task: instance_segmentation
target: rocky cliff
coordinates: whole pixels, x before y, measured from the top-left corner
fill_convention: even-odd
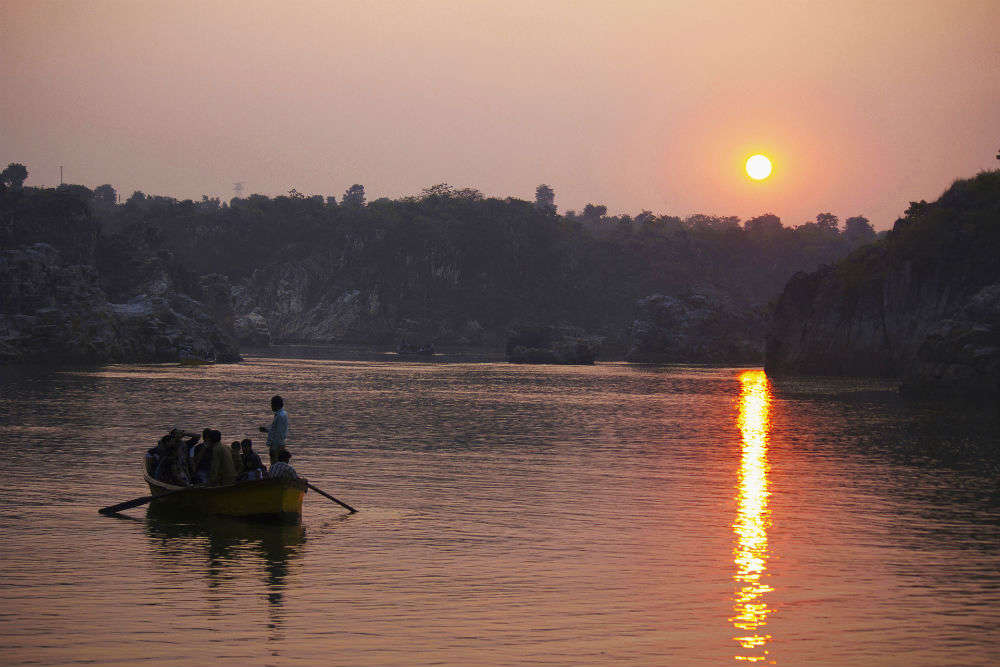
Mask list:
[[[235,361],[240,358],[233,333],[235,326],[230,283],[225,276],[214,274],[199,276],[191,270],[199,263],[176,258],[169,250],[155,248],[156,234],[137,224],[112,237],[103,233],[99,220],[93,215],[93,192],[76,185],[53,188],[0,187],[0,362],[84,363],[197,360]]]
[[[777,304],[767,337],[765,369],[771,374],[821,374],[898,377],[906,391],[992,395],[1000,391],[1000,172],[992,171],[954,184],[936,203],[914,202],[883,242],[859,250],[836,265],[811,273],[797,273],[788,283]]]
[[[318,343],[375,343],[394,346],[403,339],[462,345],[499,344],[499,336],[490,337],[479,322],[460,313],[457,308],[428,303],[429,299],[410,284],[388,285],[371,271],[346,271],[333,253],[318,252],[300,259],[276,264],[255,271],[250,278],[232,288],[232,299],[235,310],[235,329],[238,340],[244,345],[265,346],[272,342]],[[447,302],[448,293],[443,287],[435,300]]]
[[[136,361],[176,361],[189,358],[202,360],[235,361],[240,358],[234,339],[215,322],[211,308],[176,290],[167,272],[161,272],[146,285],[136,286],[137,294],[124,303],[111,303],[101,287],[97,270],[90,264],[65,263],[59,251],[46,243],[0,251],[0,362],[93,363]],[[229,292],[226,284],[219,289]]]

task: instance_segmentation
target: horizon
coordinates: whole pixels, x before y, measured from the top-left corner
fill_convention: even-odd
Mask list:
[[[0,123],[6,142],[4,160],[27,165],[30,186],[57,186],[62,165],[65,182],[114,186],[124,198],[135,190],[181,199],[232,198],[234,183],[245,182],[245,192],[277,196],[290,190],[339,197],[352,183],[364,184],[369,200],[410,196],[436,183],[479,189],[484,195],[532,200],[538,183],[553,187],[560,212],[603,203],[611,214],[755,216],[774,212],[788,227],[812,220],[818,212],[867,217],[878,230],[888,229],[910,201],[933,200],[956,180],[996,167],[995,109],[1000,107],[1000,49],[991,31],[1000,21],[1000,4],[985,2],[810,5],[780,4],[766,14],[732,1],[698,8],[648,3],[609,8],[600,3],[499,4],[301,3],[286,7],[228,1],[208,3],[7,3],[0,38],[8,45]],[[774,173],[761,182],[743,174],[742,161],[758,151],[773,159]]]
[[[110,183],[87,185],[68,181],[52,184],[32,183],[30,165],[23,165],[28,169],[29,175],[24,187],[43,189],[52,189],[64,186],[82,186],[92,190],[103,185],[115,187],[119,205],[124,205],[129,197],[137,191],[149,198],[163,197],[180,202],[189,201],[197,203],[204,197],[213,198],[206,193],[197,197],[179,197],[168,194],[139,190],[126,194]],[[741,225],[755,218],[768,215],[776,215],[784,227],[791,229],[803,224],[816,223],[816,216],[796,222],[790,222],[770,210],[747,216],[728,216],[722,213],[700,210],[690,213],[678,214],[668,211],[648,211],[656,217],[661,218],[673,217],[684,221],[699,215],[720,218],[734,217]],[[304,198],[319,197],[325,198],[336,197],[338,204],[345,193],[308,193],[299,191],[293,187],[287,191],[275,193],[249,192],[234,194],[228,198],[217,195],[220,205],[227,206],[237,199],[244,200],[256,196],[263,196],[272,199],[296,195]],[[454,191],[465,189],[448,183],[439,183],[423,187],[419,193],[401,194],[394,197],[369,197],[365,186],[366,206],[380,199],[388,199],[395,202],[413,198],[419,199],[434,187],[445,185]],[[1000,170],[999,168],[979,170],[976,175],[955,177],[941,192],[926,201],[934,202],[958,182],[972,179],[982,174]],[[536,197],[484,193],[479,191],[484,199],[511,200],[533,202]],[[606,217],[628,216],[634,218],[647,210],[625,210],[614,213],[608,210]],[[833,213],[842,224],[850,216],[838,211],[817,211],[817,216],[826,213]],[[581,215],[583,208],[561,210],[557,207],[557,214],[564,217],[571,212],[577,216]],[[870,220],[877,232],[892,230],[892,223],[881,229]],[[906,212],[902,210],[895,220],[903,217]],[[468,189],[479,190],[470,185]]]

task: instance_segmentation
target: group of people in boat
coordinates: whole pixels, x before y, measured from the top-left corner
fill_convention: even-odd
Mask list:
[[[148,450],[145,456],[146,472],[155,479],[176,486],[219,486],[241,481],[271,478],[299,478],[298,474],[290,464],[291,455],[285,447],[288,430],[288,418],[281,395],[271,398],[271,408],[275,414],[270,426],[261,426],[259,431],[267,433],[270,467],[265,466],[249,438],[232,442],[228,448],[223,445],[221,431],[205,428],[200,435],[175,428],[160,439],[155,447]]]

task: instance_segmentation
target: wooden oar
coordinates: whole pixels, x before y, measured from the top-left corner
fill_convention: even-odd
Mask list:
[[[307,482],[307,486],[311,489],[320,494],[335,502],[345,508],[349,510],[350,513],[355,513],[358,511],[349,505],[341,501],[329,494],[323,491],[312,484]]]
[[[169,491],[158,496],[145,496],[111,506],[100,508],[99,513],[106,515],[114,514],[124,510],[140,506],[148,503],[154,499],[159,498],[163,498],[177,491]]]

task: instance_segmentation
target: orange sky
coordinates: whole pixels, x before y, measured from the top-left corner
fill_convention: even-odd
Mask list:
[[[706,2],[577,1],[433,2],[28,2],[6,0],[0,8],[0,162],[25,162],[31,173],[29,184],[52,185],[64,164],[66,181],[182,197],[232,196],[233,181],[246,181],[247,192],[341,194],[351,183],[364,183],[370,197],[408,195],[439,182],[479,188],[487,194],[531,198],[538,183],[554,187],[560,210],[605,202],[611,212],[708,213],[748,217],[771,210],[791,226],[829,210],[843,217],[866,214],[878,228],[888,227],[912,199],[934,199],[956,178],[999,166],[994,157],[1000,146],[1000,2]],[[776,171],[768,181],[751,183],[742,170],[743,159],[755,151],[771,155]]]

